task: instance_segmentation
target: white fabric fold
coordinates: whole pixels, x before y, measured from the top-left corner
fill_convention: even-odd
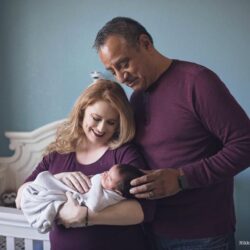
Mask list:
[[[41,233],[46,233],[51,230],[52,226],[54,222],[58,211],[61,205],[67,201],[66,192],[68,191],[73,194],[73,198],[77,200],[80,205],[87,206],[91,210],[95,212],[101,211],[108,206],[113,205],[119,202],[125,198],[113,191],[104,189],[101,184],[101,174],[98,174],[92,177],[91,180],[92,185],[90,189],[87,193],[83,194],[77,192],[67,186],[59,180],[54,177],[49,171],[44,171],[39,174],[36,179],[25,187],[22,193],[21,202],[21,208],[25,216],[29,223],[32,227],[37,229]]]

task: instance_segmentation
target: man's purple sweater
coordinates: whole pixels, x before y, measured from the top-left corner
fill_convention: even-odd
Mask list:
[[[177,238],[182,239],[211,237],[233,232],[235,228],[235,217],[233,199],[233,177],[238,173],[250,165],[250,123],[248,117],[218,77],[210,70],[202,66],[192,63],[174,60],[169,69],[164,72],[157,81],[152,84],[145,92],[134,92],[131,99],[135,114],[137,127],[136,142],[140,147],[148,164],[151,169],[182,168],[190,188],[168,198],[158,200],[153,227],[155,233],[170,238]]]

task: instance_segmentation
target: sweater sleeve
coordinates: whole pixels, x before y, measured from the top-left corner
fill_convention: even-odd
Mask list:
[[[51,153],[43,157],[42,161],[40,162],[31,174],[25,181],[25,182],[34,181],[38,174],[44,171],[48,171],[49,169],[49,167],[54,155],[54,153]]]
[[[126,144],[116,151],[116,156],[118,163],[129,164],[140,169],[148,169],[148,168],[143,157],[142,156],[139,152],[137,148],[134,144]],[[150,222],[153,220],[155,211],[155,201],[151,200],[141,199],[136,199],[140,204],[142,208],[144,215],[144,222]]]
[[[188,164],[182,167],[188,181],[190,188],[195,188],[208,186],[231,178],[238,173],[246,168],[250,165],[250,122],[248,117],[244,111],[230,93],[226,87],[215,74],[208,70],[204,70],[198,74],[193,85],[192,96],[192,105],[197,119],[204,127],[208,132],[208,136],[211,136],[218,140],[221,146],[215,153],[196,162]]]

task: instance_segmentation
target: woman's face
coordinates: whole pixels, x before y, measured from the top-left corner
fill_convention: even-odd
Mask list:
[[[86,136],[87,142],[96,146],[103,146],[107,145],[117,130],[119,125],[119,115],[117,111],[108,103],[104,101],[98,101],[93,104],[88,106],[85,110],[83,121],[83,129]]]

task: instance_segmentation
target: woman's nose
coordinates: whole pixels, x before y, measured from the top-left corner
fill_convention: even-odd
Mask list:
[[[99,121],[97,128],[99,132],[103,132],[105,129],[105,125],[104,121],[100,122]]]

